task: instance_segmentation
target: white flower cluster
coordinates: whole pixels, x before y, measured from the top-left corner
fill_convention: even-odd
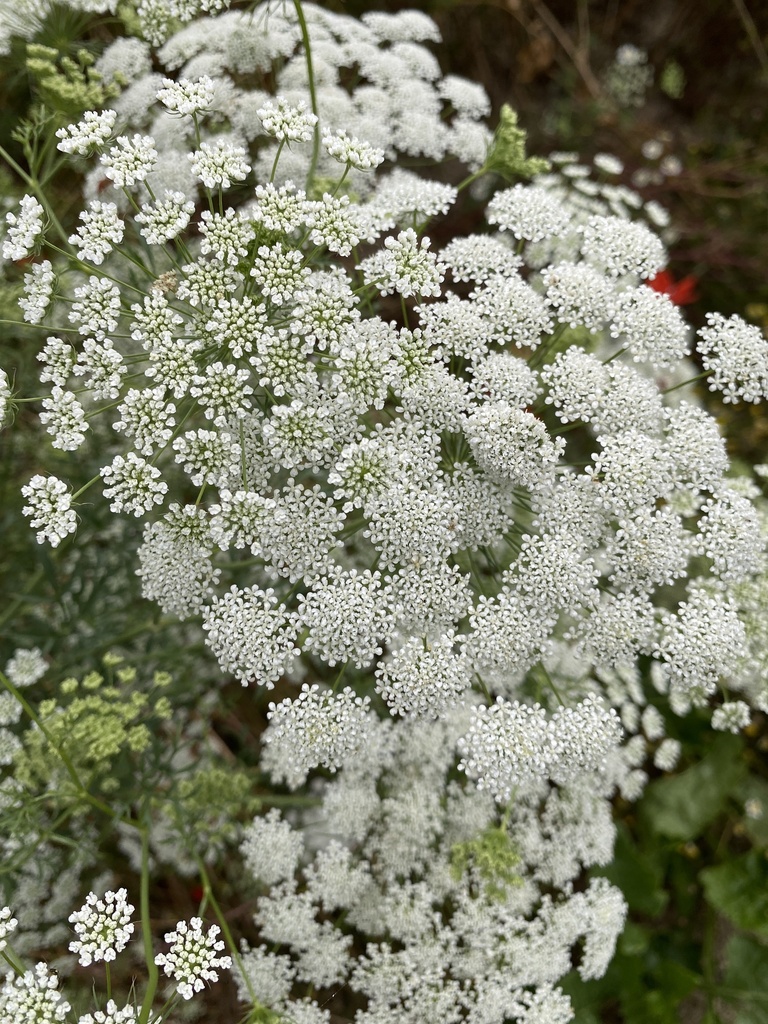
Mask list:
[[[522,705],[516,701],[511,704],[499,696],[490,708],[482,705],[475,709],[468,734],[460,741],[459,748],[464,756],[458,767],[478,780],[478,788],[489,790],[500,803],[507,803],[517,787],[536,779],[552,779],[562,783],[604,767],[609,754],[615,751],[622,737],[622,730],[616,710],[603,708],[591,694],[584,702],[563,709],[550,718],[539,705]]]
[[[313,777],[323,808],[302,820],[303,837],[274,812],[248,828],[242,854],[263,887],[255,920],[264,944],[245,953],[243,971],[267,1006],[300,1022],[328,1024],[323,1004],[289,998],[294,980],[321,988],[348,983],[364,1002],[355,1024],[570,1020],[569,999],[557,988],[579,943],[583,978],[603,974],[625,916],[620,894],[601,879],[581,893],[571,885],[583,868],[609,862],[613,848],[612,798],[637,799],[646,781],[645,757],[667,771],[680,754],[644,684],[679,714],[707,702],[722,682],[736,693],[711,716],[715,729],[741,729],[754,708],[768,710],[768,562],[762,518],[733,477],[715,419],[677,391],[697,370],[686,361],[691,335],[676,306],[644,283],[665,264],[665,248],[650,225],[660,219],[626,188],[593,181],[587,168],[561,153],[557,171],[498,192],[486,206],[487,229],[433,250],[425,229],[460,201],[460,190],[384,163],[456,156],[477,170],[490,142],[483,90],[442,75],[425,42],[437,29],[422,12],[370,13],[359,22],[306,3],[317,87],[311,100],[299,26],[285,5],[195,19],[197,4],[144,2],[138,11],[167,78],[141,67],[115,107],[58,131],[60,151],[93,162],[70,262],[32,264],[21,307],[28,322],[52,325],[40,355],[41,419],[64,461],[80,448],[98,454],[103,492],[112,512],[145,520],[138,560],[143,592],[169,615],[201,619],[206,643],[223,671],[244,684],[278,690],[262,740],[262,770],[294,789]],[[768,344],[754,326],[713,314],[698,337],[704,368],[727,401],[757,401],[768,387]],[[166,936],[172,950],[156,960],[187,1000],[229,964],[216,930],[194,918]],[[109,960],[128,938],[131,917],[121,889],[73,914],[80,957]],[[57,545],[76,530],[75,497],[59,477],[36,474],[22,490],[38,541]],[[44,209],[29,195],[7,219],[4,258],[27,259],[44,231]],[[2,993],[44,992],[56,1018],[55,985],[8,981]],[[277,82],[277,97],[241,84],[257,73]],[[174,19],[192,22],[166,40]]]
[[[218,981],[218,971],[228,969],[233,965],[230,957],[217,955],[224,949],[224,942],[217,938],[221,928],[213,924],[204,932],[202,919],[194,917],[189,922],[179,921],[175,930],[165,934],[165,941],[171,946],[168,954],[156,954],[155,963],[163,968],[164,973],[176,982],[179,993],[186,1001],[205,988],[205,983]]]
[[[69,946],[70,951],[78,954],[79,962],[82,966],[87,966],[96,961],[111,961],[125,948],[135,928],[130,920],[135,908],[127,901],[127,890],[122,888],[115,891],[107,891],[101,899],[93,892],[89,893],[84,906],[70,916],[69,920],[73,925],[78,937]]]
[[[290,823],[274,809],[248,826],[243,849],[254,880],[273,889],[259,898],[253,920],[259,935],[256,945],[245,946],[236,979],[241,1000],[256,992],[261,1003],[290,1020],[329,1023],[329,1016],[307,1012],[307,1002],[292,994],[294,982],[305,982],[329,992],[343,984],[365,1003],[354,1015],[355,1024],[394,1019],[419,1024],[438,1011],[440,1021],[496,1024],[500,1021],[572,1020],[571,1002],[556,985],[571,968],[572,946],[584,943],[578,971],[584,980],[603,976],[627,915],[622,893],[604,879],[594,879],[582,893],[566,884],[584,867],[608,861],[613,842],[609,794],[633,772],[629,759],[614,763],[611,780],[583,764],[584,774],[554,786],[542,779],[538,799],[512,802],[504,825],[492,797],[452,782],[455,742],[471,721],[464,709],[432,722],[409,722],[396,729],[376,718],[368,741],[350,766],[322,787],[322,814],[315,808]],[[540,884],[566,889],[541,897]],[[543,1018],[527,1017],[530,1008],[542,1009]],[[598,709],[592,704],[585,713],[593,718]],[[358,940],[366,952],[353,953]]]

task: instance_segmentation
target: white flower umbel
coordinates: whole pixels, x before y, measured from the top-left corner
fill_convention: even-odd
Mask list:
[[[308,142],[312,140],[315,126],[318,120],[315,114],[307,111],[306,104],[301,100],[295,107],[284,97],[278,96],[275,102],[269,100],[255,112],[261,120],[265,132],[283,142]]]
[[[249,274],[255,281],[262,294],[278,305],[289,302],[311,272],[304,265],[303,255],[299,250],[287,249],[279,242],[272,246],[260,246],[253,259]]]
[[[488,789],[500,803],[508,803],[516,787],[547,780],[552,765],[554,752],[551,747],[547,716],[545,710],[537,704],[532,706],[507,701],[500,695],[490,707],[482,705],[472,709],[472,720],[469,731],[458,743],[462,758],[458,767],[470,777],[476,779],[480,790]]]
[[[163,88],[157,92],[157,97],[166,108],[172,113],[181,116],[189,116],[201,113],[208,110],[213,102],[215,83],[209,76],[204,75],[195,80],[181,79],[177,82],[167,78],[163,78]]]
[[[349,686],[337,694],[316,684],[303,684],[300,694],[294,699],[287,698],[278,704],[270,703],[268,715],[269,725],[263,736],[267,749],[265,756],[272,765],[284,763],[290,777],[306,776],[309,771],[321,765],[333,771],[341,767],[365,744],[371,730],[369,706],[370,697],[358,697]]]
[[[575,706],[560,708],[549,722],[550,737],[555,753],[551,770],[551,778],[561,785],[577,779],[582,774],[602,771],[606,766],[609,755],[616,750],[623,736],[623,732],[619,717],[614,708],[606,708],[596,694],[590,694]]]
[[[681,602],[676,614],[666,613],[662,616],[662,632],[655,654],[667,664],[672,686],[685,694],[690,693],[696,702],[702,703],[714,692],[721,677],[727,678],[733,674],[740,658],[746,651],[746,636],[744,626],[731,602],[716,594],[710,594],[698,587],[690,596],[688,601]]]
[[[591,264],[614,278],[635,275],[643,279],[652,277],[666,265],[667,255],[660,238],[641,222],[614,216],[608,217],[596,216],[589,218],[584,228],[581,246],[582,255]]]
[[[119,417],[113,424],[113,429],[132,438],[136,450],[145,456],[151,457],[157,448],[163,449],[172,436],[175,423],[175,404],[167,402],[165,388],[160,386],[155,388],[129,389],[118,409]]]
[[[733,315],[728,318],[716,313],[707,313],[707,326],[699,330],[697,348],[702,357],[702,365],[711,375],[709,386],[710,391],[722,390],[724,403],[736,403],[742,400],[755,404],[768,396],[768,344],[759,327],[749,324],[737,315]]]
[[[646,286],[629,289],[616,297],[613,321],[610,328],[612,337],[621,339],[629,347],[635,361],[648,361],[656,368],[672,368],[685,356],[689,354],[689,341],[690,329],[684,320],[678,308],[666,294],[661,294]]]
[[[384,151],[363,141],[349,136],[342,128],[332,132],[326,129],[322,135],[322,143],[329,156],[343,164],[362,170],[370,170],[375,168],[384,161]]]
[[[69,237],[69,243],[75,247],[79,259],[87,260],[96,265],[100,265],[106,256],[122,241],[125,227],[124,221],[118,217],[116,204],[94,200],[90,202],[88,210],[81,212],[80,217],[81,223],[77,229],[77,233]]]
[[[489,340],[501,345],[513,344],[517,348],[536,349],[554,329],[555,323],[544,299],[525,281],[516,272],[504,275],[497,274],[490,277],[482,287],[473,292],[470,297],[473,301],[471,308],[481,315],[486,323]]]
[[[310,240],[317,245],[324,246],[331,252],[337,253],[342,256],[348,256],[361,240],[353,209],[347,196],[337,198],[325,192],[322,199],[309,203],[305,218],[306,223],[310,229]]]
[[[712,718],[712,727],[717,730],[738,733],[747,727],[751,721],[752,711],[748,704],[742,700],[724,703],[713,711]]]
[[[19,298],[18,303],[23,313],[24,321],[31,324],[37,324],[42,321],[48,309],[53,293],[56,279],[51,264],[47,259],[33,265],[29,273],[24,275],[24,295]]]
[[[256,200],[253,209],[253,217],[268,230],[288,234],[294,231],[302,224],[308,207],[306,193],[297,189],[293,182],[289,180],[279,187],[271,183],[256,186],[255,193]]]
[[[116,143],[108,152],[101,157],[105,176],[110,179],[117,188],[131,187],[145,180],[156,165],[158,154],[152,137],[135,134],[132,139],[122,135],[116,139]]]
[[[730,489],[726,489],[704,503],[698,523],[699,533],[697,539],[698,551],[712,560],[713,571],[723,580],[729,583],[738,583],[752,575],[765,549],[765,541],[761,535],[758,511],[747,498]]]
[[[57,144],[57,148],[63,152],[86,157],[93,149],[99,148],[105,144],[110,138],[117,119],[116,111],[108,109],[100,112],[88,111],[84,113],[82,121],[56,130],[56,137],[60,140]]]
[[[163,968],[165,974],[177,982],[177,990],[184,999],[190,999],[204,988],[204,983],[218,981],[218,970],[229,969],[232,965],[231,957],[218,955],[225,947],[224,941],[216,940],[221,928],[213,924],[204,932],[202,919],[193,916],[189,922],[179,921],[175,930],[164,935],[165,940],[171,947],[169,953],[156,955],[155,963]]]
[[[40,383],[50,383],[54,385],[64,387],[73,371],[75,363],[76,353],[69,343],[56,336],[49,336],[43,348],[37,355],[37,360],[44,364],[40,374]]]
[[[459,704],[471,681],[471,672],[466,658],[461,650],[457,653],[454,649],[456,641],[455,635],[450,631],[429,642],[425,637],[412,637],[391,655],[391,659],[380,663],[377,669],[376,688],[386,702],[392,714],[407,715],[411,714],[439,718],[449,709]]]
[[[303,649],[318,654],[330,667],[349,659],[359,668],[364,668],[377,656],[382,655],[382,644],[388,641],[394,629],[394,620],[388,588],[382,587],[380,572],[345,570],[335,567],[331,573],[317,581],[309,592],[300,598],[299,615],[304,626],[309,630]]]
[[[486,215],[488,223],[497,225],[518,239],[536,241],[563,233],[571,227],[571,213],[550,191],[536,186],[517,184],[511,188],[505,189],[496,193],[488,204]]]
[[[9,973],[0,989],[0,1020],[10,1022],[28,1022],[36,1024],[56,1024],[67,1020],[71,1007],[58,991],[58,975],[50,970],[45,963],[40,962],[31,970],[17,976]]]
[[[374,285],[382,296],[397,293],[404,297],[415,296],[439,296],[446,269],[445,264],[440,263],[430,249],[430,240],[426,236],[419,240],[414,230],[410,228],[399,233],[396,238],[391,236],[385,239],[384,248],[362,261],[358,269],[362,271],[365,282]]]
[[[211,558],[213,542],[208,519],[204,511],[193,506],[182,507],[174,503],[162,521],[145,525],[142,545],[138,549],[139,568],[135,572],[142,580],[142,594],[145,598],[156,601],[164,613],[184,619],[200,613],[219,581],[221,570],[213,565]]]
[[[65,483],[56,477],[37,474],[22,489],[22,496],[28,500],[22,511],[23,515],[31,516],[30,526],[37,531],[37,543],[49,542],[54,548],[68,535],[76,531],[77,521],[75,513],[71,506],[72,496]]]
[[[48,665],[39,647],[18,647],[14,652],[5,667],[5,674],[14,686],[30,686],[42,678],[48,670]]]
[[[187,226],[194,211],[194,202],[187,199],[183,192],[165,190],[163,199],[150,204],[143,204],[139,213],[135,215],[134,220],[141,225],[140,232],[150,245],[161,245],[179,235]]]
[[[161,479],[161,471],[131,450],[126,457],[119,455],[115,456],[111,464],[101,468],[99,472],[105,482],[104,491],[105,498],[111,499],[110,509],[114,512],[129,512],[138,518],[163,502],[168,489],[167,483]]]
[[[300,651],[295,645],[298,632],[298,618],[280,603],[273,590],[261,591],[256,586],[239,590],[235,585],[223,598],[214,597],[211,607],[204,612],[202,628],[207,632],[206,643],[213,651],[223,671],[232,673],[244,685],[251,681],[270,689],[289,668]]]
[[[78,326],[78,332],[82,335],[102,339],[117,329],[121,307],[121,298],[119,288],[106,277],[98,278],[92,275],[85,285],[75,288],[74,292],[75,300],[68,315],[69,321]]]
[[[542,421],[529,413],[513,407],[504,401],[495,402],[487,401],[467,418],[465,430],[472,452],[479,466],[497,481],[530,488],[539,487],[553,476],[555,467],[565,447],[563,438],[551,439]]]
[[[303,832],[292,828],[288,821],[284,821],[278,808],[274,808],[265,815],[259,815],[243,830],[243,840],[240,846],[246,869],[265,886],[270,886],[293,877],[304,847]]]
[[[601,330],[613,317],[615,294],[612,284],[600,271],[585,263],[564,263],[546,268],[542,273],[542,279],[546,287],[546,297],[557,319],[573,328],[583,326],[592,331]]]
[[[4,260],[16,261],[25,259],[33,253],[37,242],[44,229],[44,209],[35,197],[28,195],[24,195],[19,203],[18,213],[8,212],[5,217],[7,228],[2,247],[2,256]]]
[[[218,187],[229,189],[234,181],[243,181],[251,169],[245,158],[246,153],[242,146],[222,138],[210,143],[203,142],[198,150],[189,155],[193,173],[209,190]]]
[[[255,232],[250,219],[240,212],[228,207],[222,215],[206,210],[202,212],[199,229],[203,239],[201,243],[200,250],[203,255],[210,255],[219,261],[235,266],[248,255],[250,243],[255,239]]]
[[[93,962],[114,960],[117,954],[125,948],[131,937],[134,927],[130,920],[135,908],[127,901],[127,889],[121,888],[116,891],[107,891],[101,899],[93,892],[89,893],[82,908],[72,913],[68,919],[73,926],[78,938],[69,943],[70,951],[78,954],[80,966],[88,966]]]
[[[85,439],[85,433],[89,428],[83,407],[74,394],[57,385],[53,387],[51,397],[42,401],[43,410],[40,414],[40,420],[53,437],[52,447],[68,451],[73,451],[80,447]]]

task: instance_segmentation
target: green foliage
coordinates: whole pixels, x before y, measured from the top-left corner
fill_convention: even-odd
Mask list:
[[[94,58],[88,50],[81,48],[75,58],[60,52],[56,48],[39,44],[28,44],[26,68],[35,81],[37,90],[43,103],[52,110],[73,116],[87,109],[99,109],[120,93],[120,84],[117,80],[106,84],[99,73],[93,68]]]
[[[733,1019],[734,1024],[768,1024],[768,945],[746,935],[734,935],[728,941],[725,952],[726,964],[723,983],[728,992],[729,998],[736,1006],[736,1015]]]
[[[737,793],[746,776],[746,768],[739,756],[743,748],[743,741],[737,736],[725,734],[716,737],[712,743],[710,752],[698,763],[679,775],[659,780],[649,787],[642,804],[642,812],[655,832],[670,839],[692,840],[725,809],[729,797]]]
[[[722,864],[704,869],[700,876],[706,898],[710,905],[720,912],[739,928],[752,932],[763,939],[768,940],[768,862],[765,851],[753,849],[745,855],[731,859]]]
[[[220,843],[235,842],[239,836],[240,824],[244,815],[254,815],[259,809],[262,803],[253,793],[253,778],[241,767],[212,764],[197,768],[191,775],[179,778],[175,787],[174,800],[183,822],[194,823],[194,848],[198,849],[206,843]]]
[[[104,677],[94,671],[81,681],[72,678],[62,681],[59,698],[42,701],[37,710],[38,721],[23,735],[23,745],[14,760],[14,773],[18,782],[31,790],[68,786],[61,761],[67,758],[85,787],[90,790],[105,793],[122,790],[121,780],[132,768],[133,755],[144,754],[160,721],[167,719],[171,712],[167,698],[155,689],[148,694],[127,688],[133,680],[133,673],[119,673],[119,686],[104,685]]]
[[[457,881],[468,869],[473,868],[485,884],[484,891],[492,901],[502,901],[506,899],[508,887],[521,884],[521,879],[516,869],[521,859],[510,840],[505,827],[501,825],[488,827],[474,839],[455,844],[451,851],[451,871]]]
[[[518,126],[518,115],[511,107],[505,104],[501,109],[499,123],[484,164],[484,171],[499,173],[502,177],[512,180],[519,178],[530,178],[550,169],[550,162],[542,158],[525,156],[527,133]]]

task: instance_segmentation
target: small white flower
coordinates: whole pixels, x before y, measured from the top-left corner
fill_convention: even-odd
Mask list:
[[[117,1005],[111,998],[107,1003],[104,1011],[97,1011],[93,1014],[86,1014],[78,1018],[77,1024],[131,1024],[137,1019],[135,1010],[132,1005],[128,1005],[121,1009]]]
[[[118,137],[115,146],[111,147],[107,154],[102,155],[101,162],[104,166],[106,177],[112,180],[115,187],[130,187],[145,180],[154,168],[158,157],[152,137],[135,134],[132,139],[125,136]]]
[[[29,195],[24,195],[20,201],[18,215],[8,211],[6,215],[7,232],[2,247],[2,255],[4,260],[15,261],[24,259],[31,255],[34,250],[37,241],[43,230],[44,209],[37,199]]]
[[[40,414],[40,422],[46,425],[47,432],[53,436],[52,447],[67,451],[73,451],[80,447],[85,439],[85,433],[89,428],[83,407],[73,393],[57,385],[53,387],[51,397],[42,401],[43,410]]]
[[[417,296],[439,296],[447,267],[438,261],[434,253],[430,252],[430,240],[426,236],[419,240],[414,230],[410,228],[400,233],[396,238],[391,236],[385,239],[383,249],[364,260],[357,269],[362,270],[365,284],[374,284],[383,297],[396,292],[404,297]]]
[[[125,224],[117,215],[117,206],[113,203],[104,203],[94,200],[89,203],[89,209],[80,213],[81,224],[77,227],[77,233],[70,236],[68,240],[76,249],[78,258],[100,265],[113,248],[122,241]]]
[[[68,920],[73,926],[78,938],[69,943],[69,950],[78,954],[80,966],[88,966],[93,962],[114,960],[117,954],[125,948],[134,930],[134,925],[129,921],[135,909],[127,900],[127,889],[121,888],[116,891],[107,891],[101,899],[93,892],[89,893],[81,909],[72,913]]]
[[[34,1022],[34,1024],[57,1024],[66,1020],[71,1008],[58,991],[58,975],[50,970],[45,963],[39,962],[34,968],[19,976],[7,975],[5,982],[0,989],[0,1010],[3,1022]]]
[[[33,324],[39,324],[45,315],[54,289],[55,277],[51,264],[47,259],[33,265],[30,272],[24,276],[24,295],[20,297],[18,303],[23,312],[25,322]]]
[[[768,395],[768,342],[759,328],[746,322],[735,314],[726,319],[722,314],[710,313],[706,316],[707,326],[699,330],[698,350],[701,354],[704,369],[711,373],[709,391],[721,390],[724,403],[736,403],[742,400],[756,404]]]
[[[257,110],[257,116],[261,119],[265,132],[275,137],[281,141],[292,142],[308,142],[312,140],[315,126],[318,120],[316,115],[307,111],[305,102],[301,101],[294,107],[283,97],[276,97],[276,104],[270,100]]]
[[[169,487],[161,478],[161,472],[131,450],[125,458],[118,454],[109,466],[102,467],[100,473],[105,483],[104,496],[112,499],[110,509],[114,512],[129,512],[138,517],[151,510],[154,505],[162,503]]]
[[[300,652],[295,643],[298,633],[298,618],[280,603],[271,589],[264,591],[252,587],[241,590],[234,586],[221,598],[215,596],[210,607],[203,612],[203,629],[207,632],[206,643],[213,651],[223,671],[233,673],[243,685],[253,681],[270,689],[290,667]]]
[[[751,720],[751,710],[748,704],[743,701],[724,702],[720,707],[715,709],[712,715],[712,727],[716,730],[731,732],[735,734],[746,728]]]
[[[498,225],[518,239],[537,241],[564,233],[570,227],[571,213],[549,190],[536,186],[518,184],[513,187],[497,192],[488,204],[486,216],[489,223]]]
[[[22,487],[22,494],[27,500],[27,504],[22,511],[24,515],[33,517],[30,523],[33,529],[38,529],[37,538],[38,543],[49,542],[54,548],[69,534],[75,532],[77,525],[75,513],[71,507],[72,496],[64,482],[54,476],[45,477],[39,474],[33,477],[28,484]]]
[[[38,681],[47,671],[48,666],[40,649],[36,647],[31,649],[18,648],[5,667],[5,673],[14,685],[18,687],[23,687],[31,685]]]
[[[141,225],[140,231],[150,245],[160,245],[174,238],[187,227],[195,208],[194,203],[186,198],[183,192],[165,190],[163,199],[151,204],[142,204],[141,211],[135,215],[134,220]]]
[[[204,75],[194,80],[181,79],[177,83],[167,78],[163,78],[163,88],[157,92],[157,97],[170,112],[181,116],[198,114],[209,109],[213,100],[215,85],[212,79],[208,75]]]
[[[86,111],[81,122],[57,130],[56,135],[59,140],[57,148],[66,153],[87,156],[93,148],[102,146],[110,137],[117,118],[117,112],[108,109],[100,112]]]
[[[155,958],[155,963],[163,968],[166,976],[171,977],[177,982],[177,990],[184,999],[191,999],[195,993],[203,989],[205,981],[218,981],[218,969],[229,969],[232,965],[231,957],[216,955],[225,948],[224,942],[216,939],[221,929],[215,925],[210,926],[206,934],[203,930],[203,920],[194,916],[189,922],[181,921],[177,923],[176,930],[165,934],[165,941],[171,945],[169,954],[158,954]]]
[[[320,765],[336,772],[365,743],[371,730],[369,706],[370,697],[358,697],[350,687],[346,687],[338,694],[327,688],[322,689],[316,684],[303,684],[300,694],[296,699],[287,698],[278,704],[270,703],[267,716],[270,723],[263,737],[263,742],[279,749],[282,755],[278,758],[288,766],[293,777],[306,773]],[[274,750],[269,755],[274,758]]]
[[[250,171],[250,165],[245,161],[246,153],[242,147],[224,139],[217,139],[211,143],[202,143],[200,149],[189,155],[193,173],[209,189],[220,187],[226,189],[230,188],[233,181],[243,181]]]
[[[342,128],[332,132],[327,129],[323,131],[322,140],[323,145],[329,155],[340,162],[361,170],[372,170],[384,161],[384,151],[354,137],[350,137]]]

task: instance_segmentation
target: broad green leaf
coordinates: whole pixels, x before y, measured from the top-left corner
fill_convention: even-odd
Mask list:
[[[721,996],[736,1008],[737,1015],[734,1019],[734,1024],[768,1024],[768,947],[746,935],[735,935],[728,942],[726,949],[726,966]]]
[[[740,737],[724,733],[713,741],[711,751],[697,764],[676,776],[658,780],[648,787],[641,804],[641,813],[654,831],[671,839],[689,840],[694,838],[725,809],[729,797],[737,791],[746,773],[746,767],[740,757],[744,745]]]
[[[724,864],[702,870],[699,876],[709,903],[740,928],[753,932],[768,939],[768,860],[762,852],[752,851],[745,855],[728,861]]]

